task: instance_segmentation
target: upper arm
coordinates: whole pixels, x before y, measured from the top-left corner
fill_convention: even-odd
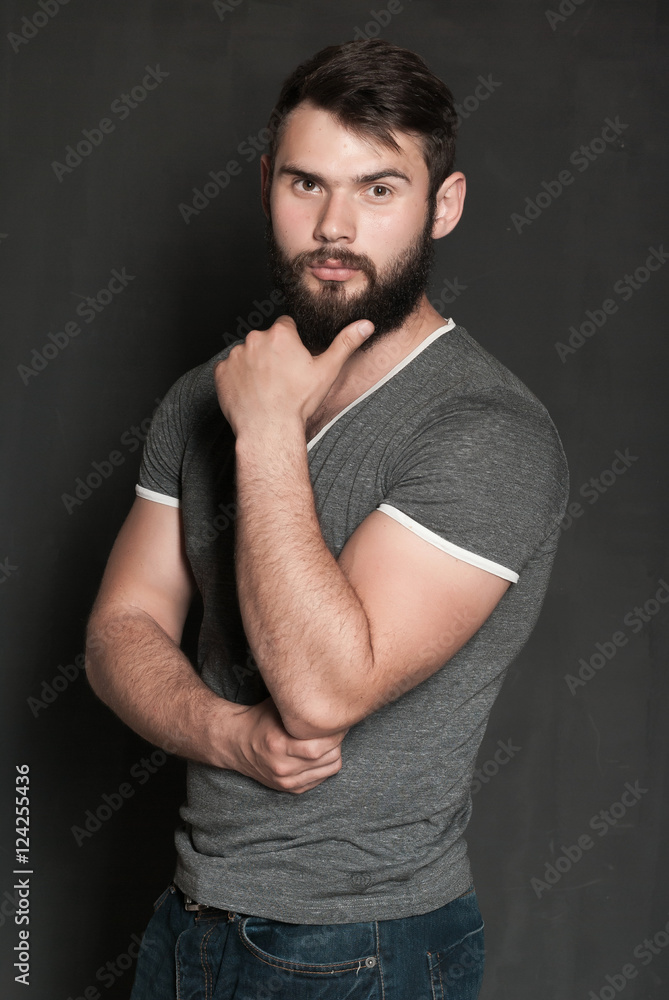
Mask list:
[[[508,580],[455,557],[421,537],[378,509],[369,514],[347,541],[339,556],[338,565],[355,591],[368,619],[373,659],[371,668],[361,677],[359,686],[349,692],[347,725],[351,725],[406,692],[431,675],[459,650],[487,619],[510,584]]]
[[[112,549],[93,611],[92,619],[112,613],[140,610],[151,616],[178,645],[195,587],[185,550],[182,519],[179,503],[181,484],[181,465],[189,429],[188,416],[197,369],[180,378],[168,391],[153,416],[142,454],[137,490],[142,494],[137,497]]]
[[[93,611],[93,617],[118,610],[140,610],[151,616],[176,643],[180,642],[183,626],[195,589],[193,577],[185,552],[180,508],[137,497],[112,549]]]
[[[567,485],[566,466],[557,434],[545,415],[534,405],[505,392],[496,397],[467,397],[438,412],[399,454],[390,472],[382,504],[362,521],[341,550],[338,564],[355,591],[368,618],[373,664],[350,697],[347,708],[355,722],[423,681],[451,658],[481,627],[546,536],[556,529],[563,514]]]

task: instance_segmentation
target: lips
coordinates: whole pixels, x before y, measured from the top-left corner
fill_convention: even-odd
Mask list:
[[[317,277],[323,280],[345,281],[358,273],[359,269],[343,265],[341,260],[333,259],[329,259],[322,264],[310,265],[309,269]]]

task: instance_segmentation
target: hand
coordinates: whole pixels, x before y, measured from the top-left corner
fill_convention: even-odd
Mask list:
[[[216,365],[214,376],[219,403],[236,436],[250,428],[261,431],[269,426],[301,422],[304,429],[307,420],[316,410],[327,394],[346,361],[373,331],[373,324],[365,320],[359,320],[347,326],[340,332],[326,351],[315,357],[304,347],[292,317],[280,316],[267,331],[251,330],[243,343],[233,346],[226,358]]]
[[[315,787],[342,768],[341,743],[348,729],[329,736],[310,739],[298,739],[291,736],[285,729],[273,700],[269,698],[244,710],[238,705],[231,721],[233,727],[231,768],[273,789],[299,794]]]

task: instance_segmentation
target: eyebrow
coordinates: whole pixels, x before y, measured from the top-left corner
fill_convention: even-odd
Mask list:
[[[360,175],[351,179],[355,185],[366,184],[370,184],[382,179],[393,177],[404,181],[410,185],[411,179],[403,172],[395,168],[386,168],[370,174]],[[288,163],[279,168],[278,175],[290,175],[313,180],[320,184],[326,184],[325,179],[313,171],[308,171],[296,164]]]

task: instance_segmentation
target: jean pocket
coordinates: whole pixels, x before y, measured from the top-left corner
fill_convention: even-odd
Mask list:
[[[257,961],[245,964],[243,994],[255,995],[253,991],[262,988],[272,990],[278,998],[289,997],[294,1000],[339,1000],[343,996],[356,1000],[381,1000],[376,931],[374,923],[322,925],[295,925],[252,916],[240,920],[239,935],[246,949]]]
[[[482,921],[479,926],[466,934],[456,943],[445,947],[443,951],[427,952],[427,959],[433,996],[434,1000],[474,1000],[478,997],[483,977],[485,956],[484,927]]]
[[[176,887],[172,881],[168,886],[153,903],[153,913],[157,912],[168,898],[172,894],[176,891]]]

